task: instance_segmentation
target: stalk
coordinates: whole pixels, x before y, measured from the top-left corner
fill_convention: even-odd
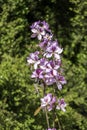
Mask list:
[[[47,107],[45,107],[45,113],[46,117],[47,127],[50,128],[49,121],[48,112],[47,111]],[[43,94],[45,97],[46,93],[46,85],[47,84],[43,83]]]

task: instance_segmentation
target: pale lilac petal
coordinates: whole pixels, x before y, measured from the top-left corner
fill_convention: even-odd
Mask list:
[[[56,40],[52,42],[52,46],[56,46],[57,47],[58,46],[58,42]]]
[[[30,30],[34,33],[37,33],[37,29],[32,29]]]
[[[61,109],[64,113],[66,110],[65,108],[61,108]]]
[[[53,75],[56,76],[58,74],[56,70],[53,70]]]
[[[56,109],[60,110],[60,108],[57,104]]]
[[[52,47],[48,47],[46,51],[50,53],[54,52],[52,51]]]
[[[37,55],[41,52],[37,51],[36,50],[35,55]]]
[[[30,64],[34,64],[35,62],[35,61],[29,58],[28,57],[27,62]]]
[[[53,97],[52,100],[52,104],[56,102],[56,97]]]
[[[51,106],[50,104],[47,108],[48,111],[51,111],[53,108],[52,104]]]
[[[46,56],[46,58],[51,58],[52,57],[52,53],[47,53]]]
[[[58,83],[57,86],[60,91],[62,89],[62,85]]]
[[[45,68],[45,71],[47,74],[49,78],[49,76],[48,72],[49,74],[51,70],[47,68]]]
[[[43,75],[41,73],[39,76],[40,79],[43,79]]]
[[[32,73],[31,78],[37,78],[37,76],[35,72],[33,72],[33,75]]]
[[[33,34],[32,33],[31,38],[35,38],[37,35],[38,34]]]
[[[42,38],[42,37],[40,33],[37,37],[38,37],[38,40],[41,40]]]
[[[30,55],[30,59],[31,57],[34,61],[35,58],[35,54],[33,53],[32,53]]]
[[[45,31],[43,31],[42,30],[41,35],[45,35]]]
[[[34,69],[37,69],[39,64],[40,64],[40,61],[37,61],[34,65]]]
[[[44,21],[40,23],[44,24],[43,25],[43,28],[47,30],[49,29],[49,27],[48,23],[47,23]]]
[[[55,52],[54,57],[59,60],[60,60],[60,55],[56,53]]]
[[[53,69],[52,68],[50,61],[49,63],[48,61],[47,68]]]
[[[60,109],[65,112],[66,111],[65,108],[67,105],[64,100],[65,99],[60,99],[58,100],[58,104],[56,108],[56,109]]]
[[[53,68],[56,70],[60,68],[60,65],[57,65]]]
[[[64,80],[59,82],[62,84],[66,84],[67,83],[66,80]]]
[[[43,67],[41,64],[40,67],[43,71],[44,70],[47,68],[43,65]]]
[[[58,46],[55,52],[58,52],[56,53],[61,54],[63,51],[63,47],[62,49],[59,47]]]
[[[55,79],[53,78],[49,78],[51,77],[45,79],[45,83],[48,85],[53,85],[51,84],[55,83]]]

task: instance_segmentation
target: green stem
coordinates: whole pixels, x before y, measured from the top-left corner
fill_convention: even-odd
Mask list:
[[[57,121],[59,128],[59,130],[63,130],[62,129],[59,118],[57,114],[55,112],[56,118],[58,122]]]
[[[45,107],[45,113],[46,117],[47,127],[50,128],[49,121],[48,112],[47,111],[47,107]],[[46,85],[47,84],[43,83],[44,88],[43,89],[43,94],[45,97],[46,93]]]
[[[55,108],[53,111],[53,128],[55,128],[55,119],[56,119]]]
[[[46,117],[47,127],[50,128],[48,115],[47,108],[45,106],[45,111]]]

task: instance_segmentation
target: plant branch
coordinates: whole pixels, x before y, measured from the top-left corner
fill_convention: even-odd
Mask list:
[[[50,128],[48,115],[47,108],[45,106],[45,111],[46,117],[47,127]]]
[[[59,128],[59,130],[63,130],[62,129],[59,118],[57,114],[55,112],[55,114],[57,121]]]
[[[49,121],[48,112],[47,111],[47,107],[45,107],[45,113],[46,117],[47,127],[50,128]],[[46,93],[46,85],[47,84],[43,83],[43,94],[45,97]]]

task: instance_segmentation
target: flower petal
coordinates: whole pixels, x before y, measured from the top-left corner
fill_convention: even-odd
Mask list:
[[[32,29],[30,30],[34,33],[37,33],[37,29]]]
[[[52,53],[47,53],[46,56],[46,58],[51,58],[52,57]]]
[[[55,52],[54,57],[59,60],[60,59],[60,55],[56,53]]]
[[[40,34],[37,36],[38,40],[41,40],[42,38],[41,34]]]

